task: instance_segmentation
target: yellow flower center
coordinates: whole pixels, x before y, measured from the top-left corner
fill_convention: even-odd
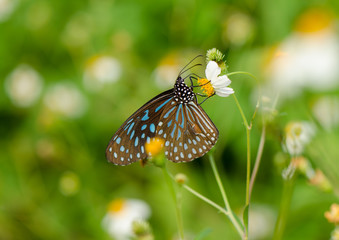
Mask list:
[[[155,156],[159,154],[162,150],[164,145],[164,140],[160,138],[152,138],[149,143],[146,143],[145,146],[146,152],[147,152],[149,156]]]
[[[111,213],[117,213],[121,212],[124,207],[126,201],[123,199],[116,199],[114,200],[109,203],[108,210]]]
[[[326,11],[327,10],[317,9],[311,9],[301,15],[296,24],[296,29],[298,32],[305,33],[312,33],[320,31],[327,28],[332,24],[333,20],[332,14]]]
[[[213,87],[210,81],[207,79],[201,78],[203,79],[198,79],[198,83],[202,90],[204,94],[205,94],[209,97],[213,95],[215,92]]]

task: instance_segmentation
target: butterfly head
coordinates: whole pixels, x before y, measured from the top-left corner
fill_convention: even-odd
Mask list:
[[[174,86],[174,91],[175,95],[174,98],[177,102],[186,104],[187,103],[194,100],[195,95],[193,91],[193,88],[186,85],[182,77],[180,76],[179,76],[176,81],[175,85]]]

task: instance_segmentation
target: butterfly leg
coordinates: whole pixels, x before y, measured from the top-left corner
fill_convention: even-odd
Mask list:
[[[193,80],[198,80],[198,78],[193,76],[190,76],[189,78],[191,82],[191,87],[200,87],[200,85],[195,86],[193,83]],[[198,75],[197,76],[200,78]],[[194,75],[196,75],[195,73]]]
[[[206,101],[206,100],[215,95],[215,93],[210,96],[205,95],[197,93],[195,94],[199,94],[197,95],[201,96],[206,98],[201,102],[198,104],[200,105]]]

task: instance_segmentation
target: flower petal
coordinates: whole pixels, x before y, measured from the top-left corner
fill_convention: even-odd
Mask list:
[[[227,97],[235,92],[234,91],[232,88],[226,87],[224,88],[215,89],[216,94],[219,96],[223,97]]]
[[[209,61],[206,68],[205,73],[206,76],[208,80],[212,80],[218,77],[218,76],[221,72],[221,70],[217,63],[213,61]]]
[[[221,76],[220,76],[213,80],[211,80],[211,83],[214,88],[221,88],[226,87],[231,84],[231,80],[225,75]]]

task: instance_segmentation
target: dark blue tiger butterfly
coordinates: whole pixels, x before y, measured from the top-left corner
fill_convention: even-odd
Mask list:
[[[108,145],[106,151],[106,156],[107,160],[117,165],[127,165],[137,161],[146,159],[148,156],[145,149],[146,142],[150,142],[153,137],[162,138],[164,141],[164,149],[166,157],[173,162],[186,162],[191,161],[206,154],[215,144],[218,138],[219,134],[218,130],[206,113],[198,103],[196,95],[193,91],[193,85],[188,87],[181,76],[185,69],[194,59],[181,70],[177,78],[173,89],[168,90],[154,97],[140,108],[126,120],[113,136]]]

